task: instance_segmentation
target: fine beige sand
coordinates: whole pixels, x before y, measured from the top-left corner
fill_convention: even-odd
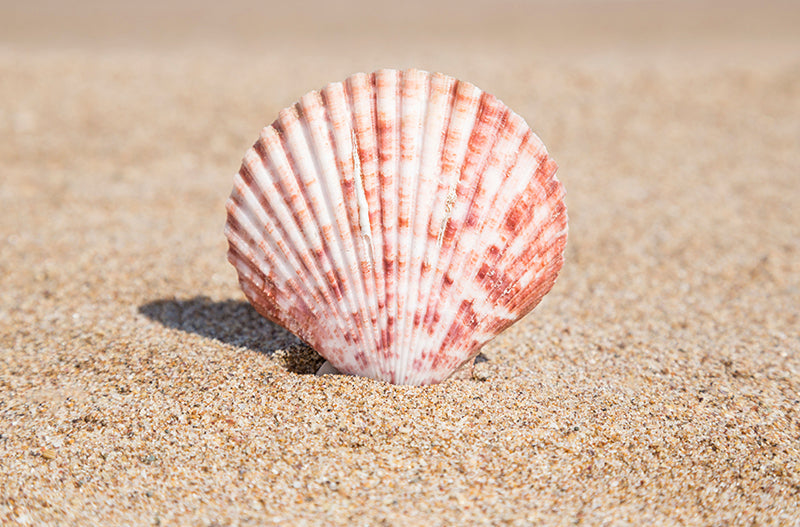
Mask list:
[[[800,76],[800,7],[794,2],[659,3],[598,1],[469,3],[347,3],[338,9],[320,1],[302,7],[238,0],[223,3],[181,0],[148,5],[96,2],[0,2],[0,523],[4,525],[800,525]],[[453,74],[495,94],[528,120],[559,163],[571,220],[566,265],[552,292],[534,312],[487,345],[472,377],[423,389],[343,376],[314,377],[320,358],[286,331],[263,320],[246,304],[226,255],[224,204],[242,155],[276,113],[308,91],[357,71],[413,66]]]

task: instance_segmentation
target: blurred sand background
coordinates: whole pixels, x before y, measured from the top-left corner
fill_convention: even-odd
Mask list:
[[[798,2],[648,2],[642,1],[337,3],[228,1],[98,2],[0,2],[0,523],[12,525],[517,525],[546,524],[671,525],[800,525],[800,23]],[[410,66],[443,71],[491,91],[527,119],[559,163],[571,220],[565,268],[553,291],[532,314],[488,345],[473,378],[426,388],[397,387],[364,379],[311,375],[320,360],[290,334],[260,319],[244,301],[226,256],[224,204],[242,155],[278,111],[305,93],[357,71]]]

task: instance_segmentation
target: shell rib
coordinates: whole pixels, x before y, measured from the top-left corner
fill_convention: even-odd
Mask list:
[[[533,309],[552,286],[562,265],[568,227],[563,188],[555,176],[557,166],[526,122],[495,97],[453,77],[416,70],[383,70],[370,74],[358,74],[303,96],[295,106],[284,109],[246,154],[227,205],[228,258],[237,270],[243,292],[259,313],[303,338],[339,371],[402,384],[422,385],[441,382],[478,353],[482,345]]]

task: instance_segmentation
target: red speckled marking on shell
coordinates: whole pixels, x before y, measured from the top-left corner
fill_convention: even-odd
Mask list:
[[[305,95],[295,106],[285,109],[246,154],[227,205],[228,258],[236,268],[243,291],[258,312],[303,338],[341,371],[404,384],[429,384],[442,381],[479,352],[481,346],[535,307],[552,286],[562,265],[567,228],[563,188],[555,177],[556,167],[543,144],[524,121],[495,97],[453,77],[416,70],[383,70],[370,74],[358,74]]]

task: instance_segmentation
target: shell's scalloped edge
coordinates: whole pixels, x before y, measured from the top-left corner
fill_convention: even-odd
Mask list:
[[[414,69],[401,71],[385,69],[370,73],[358,73],[303,96],[296,104],[282,111],[245,155],[226,208],[228,216],[225,232],[229,242],[229,260],[236,269],[245,295],[260,313],[304,339],[340,371],[405,384],[439,383],[476,355],[484,344],[534,308],[552,287],[563,264],[568,228],[564,186],[556,176],[558,167],[528,123],[496,97],[451,76]]]
[[[400,72],[401,74],[416,73],[422,74],[427,76],[434,75],[440,75],[453,80],[486,94],[480,87],[468,81],[464,81],[445,73],[437,72],[432,72],[424,69],[414,68],[399,69],[389,68],[380,68],[371,72],[360,71],[353,73],[343,80],[330,82],[318,89],[313,89],[307,92],[291,106],[296,106],[303,98],[313,94],[321,95],[326,90],[330,89],[335,86],[343,86],[351,79],[360,76],[370,77],[382,72]],[[512,114],[521,118],[526,126],[530,127],[525,118],[506,105],[503,100],[498,98],[498,102],[509,109]],[[274,128],[278,121],[276,118],[271,124],[264,127],[262,131],[270,127]],[[541,141],[541,139],[534,131],[534,135]]]

